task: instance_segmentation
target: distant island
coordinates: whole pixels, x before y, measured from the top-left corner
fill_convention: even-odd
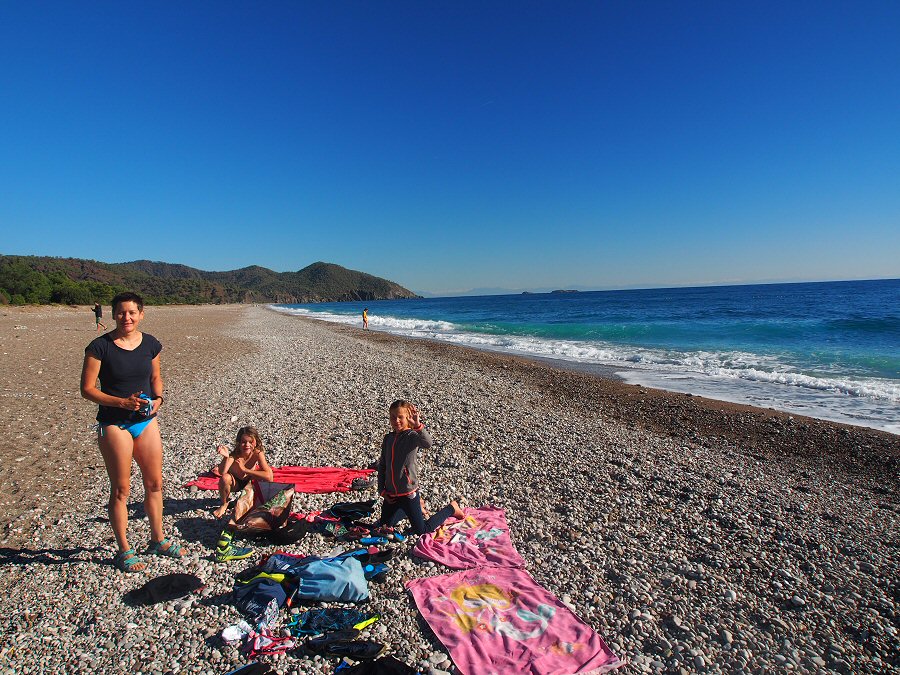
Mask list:
[[[0,255],[0,304],[43,304],[54,303],[80,305],[109,302],[116,293],[127,289],[141,294],[148,304],[277,303],[290,304],[411,298],[420,297],[411,291],[391,281],[329,263],[316,262],[296,272],[277,272],[258,266],[223,272],[208,272],[183,265],[143,260],[125,263],[109,263],[73,258]]]
[[[569,289],[567,290],[554,290],[550,293],[557,294],[573,293],[577,293],[580,291],[573,289]]]

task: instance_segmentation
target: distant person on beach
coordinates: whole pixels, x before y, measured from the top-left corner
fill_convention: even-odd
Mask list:
[[[242,490],[253,479],[272,482],[273,478],[273,471],[266,458],[262,441],[256,428],[252,426],[244,426],[237,431],[234,447],[230,450],[226,445],[218,445],[217,453],[223,458],[218,468],[219,481],[220,505],[213,513],[216,518],[223,516],[227,510],[231,493]]]
[[[384,437],[377,472],[379,493],[383,498],[381,516],[375,527],[395,527],[404,517],[409,520],[414,532],[421,534],[434,531],[446,520],[452,516],[462,519],[464,514],[455,500],[425,520],[417,478],[417,452],[419,448],[427,449],[432,446],[431,436],[425,429],[416,406],[404,400],[396,400],[390,407],[389,412],[392,431]]]
[[[95,302],[93,309],[93,313],[95,314],[96,328],[97,332],[101,332],[101,329],[105,331],[107,326],[101,321],[103,313],[102,306],[99,302]]]
[[[127,536],[128,510],[132,459],[138,463],[144,487],[144,509],[150,524],[151,539],[146,553],[175,558],[182,558],[182,547],[163,534],[162,463],[162,444],[156,415],[164,399],[160,363],[161,344],[154,337],[138,330],[144,316],[142,297],[136,294],[127,292],[119,294],[112,299],[112,310],[116,325],[115,329],[96,338],[87,346],[81,375],[81,395],[98,405],[98,444],[110,480],[109,519],[119,551],[114,560],[116,567],[125,572],[140,572],[146,569],[146,564],[129,544]]]
[[[365,308],[362,313],[363,324],[364,330],[368,330],[368,308]]]

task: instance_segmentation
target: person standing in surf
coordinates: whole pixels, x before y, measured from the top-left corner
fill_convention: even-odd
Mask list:
[[[362,313],[362,317],[364,330],[368,330],[368,308],[364,308],[363,312]]]

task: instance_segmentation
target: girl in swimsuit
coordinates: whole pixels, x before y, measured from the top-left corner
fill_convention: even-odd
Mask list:
[[[254,426],[245,426],[238,430],[233,450],[229,450],[226,445],[218,445],[217,451],[223,458],[217,470],[219,475],[219,490],[221,501],[220,506],[213,511],[216,518],[223,516],[227,510],[231,493],[243,489],[251,479],[273,481],[273,471],[267,461],[261,438]]]
[[[129,544],[127,536],[127,504],[130,493],[131,462],[136,461],[140,470],[145,492],[144,507],[149,521],[151,538],[147,553],[174,558],[182,558],[181,546],[164,536],[162,518],[162,444],[156,415],[163,401],[163,382],[160,372],[160,353],[163,347],[154,337],[138,330],[144,316],[142,297],[133,293],[121,293],[112,300],[113,315],[116,323],[116,329],[94,339],[85,350],[80,389],[83,397],[98,404],[98,444],[110,480],[109,519],[119,551],[114,562],[121,571],[140,572],[146,569],[146,564]]]

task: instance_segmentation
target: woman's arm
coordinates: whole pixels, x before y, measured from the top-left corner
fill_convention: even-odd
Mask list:
[[[138,396],[139,391],[126,398],[117,397],[102,392],[97,386],[97,380],[101,364],[100,360],[90,354],[86,354],[83,364],[80,389],[82,396],[86,399],[103,406],[121,408],[134,411],[139,410],[143,402]]]
[[[157,413],[163,401],[163,391],[164,387],[163,380],[161,376],[160,361],[160,354],[153,358],[151,365],[151,374],[150,378],[151,390],[151,398],[153,398],[153,405],[152,414]]]

